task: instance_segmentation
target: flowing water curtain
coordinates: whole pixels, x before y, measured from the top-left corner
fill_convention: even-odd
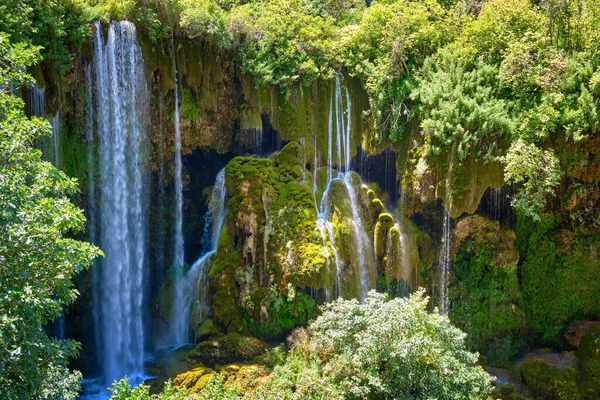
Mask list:
[[[127,375],[134,380],[143,376],[144,349],[145,345],[144,318],[145,299],[144,292],[144,283],[147,277],[147,254],[148,154],[148,88],[143,75],[144,67],[141,49],[138,42],[135,25],[127,21],[110,23],[106,42],[99,22],[95,22],[93,79],[88,84],[93,86],[94,129],[99,154],[98,173],[99,202],[97,223],[98,239],[105,256],[100,262],[100,272],[93,275],[96,297],[93,311],[96,315],[97,347],[100,351],[97,357],[104,382],[108,384]]]
[[[175,217],[173,236],[173,257],[172,268],[174,268],[174,307],[176,311],[173,313],[172,330],[172,336],[173,344],[178,347],[188,343],[188,328],[185,315],[187,314],[185,296],[184,292],[185,288],[184,264],[185,260],[183,229],[183,194],[182,171],[181,139],[180,124],[180,92],[176,59],[176,48],[174,38],[172,36],[172,43],[175,101],[174,125],[175,137],[175,169],[174,173],[175,199],[174,211]]]
[[[313,186],[318,217],[317,229],[320,233],[323,243],[323,252],[328,260],[328,267],[330,271],[335,266],[335,282],[332,293],[326,293],[326,300],[339,297],[343,294],[341,290],[342,282],[349,277],[344,275],[345,271],[356,270],[358,274],[358,296],[360,300],[364,299],[368,291],[375,287],[377,273],[375,267],[373,246],[372,241],[363,224],[356,191],[353,184],[353,173],[350,169],[352,154],[352,102],[349,89],[344,85],[342,77],[336,76],[332,88],[329,106],[327,158],[325,166],[327,175],[324,191],[319,202],[318,197],[318,189],[316,183]],[[330,190],[334,184],[340,184],[344,186],[347,201],[350,207],[352,238],[354,245],[351,250],[355,252],[352,258],[355,265],[344,265],[335,242],[335,234],[332,222],[332,210],[330,210]],[[318,169],[315,168],[314,181],[317,182]],[[345,261],[352,263],[350,259]]]

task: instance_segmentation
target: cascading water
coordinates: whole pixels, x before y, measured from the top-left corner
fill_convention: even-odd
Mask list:
[[[443,220],[441,246],[439,264],[440,286],[440,292],[439,311],[442,315],[447,313],[449,308],[448,289],[448,283],[450,263],[451,237],[451,221],[447,210],[451,205],[451,187],[452,171],[455,151],[453,147],[451,151],[446,179],[446,184],[445,189],[447,206],[443,206]]]
[[[212,256],[216,253],[218,245],[218,241],[225,215],[226,202],[225,173],[224,169],[218,173],[215,181],[205,218],[205,227],[202,242],[202,249],[208,249],[204,253],[192,266],[188,272],[185,279],[186,283],[184,290],[185,310],[180,310],[180,313],[184,315],[186,327],[190,326],[191,315],[194,315],[198,321],[202,321],[208,314],[210,310],[208,295],[207,267]]]
[[[174,298],[175,311],[173,325],[173,335],[172,339],[175,346],[180,346],[188,342],[188,327],[186,323],[185,312],[181,311],[185,308],[185,299],[184,288],[185,284],[184,269],[184,261],[185,257],[184,250],[183,225],[183,196],[182,173],[181,141],[180,122],[180,96],[178,84],[176,59],[174,38],[172,43],[175,93],[175,172],[175,217],[173,243],[173,250],[174,254],[173,261],[175,289]]]
[[[146,263],[146,246],[147,228],[145,211],[147,203],[145,193],[146,166],[144,154],[147,133],[144,116],[148,103],[142,55],[134,24],[125,21],[110,23],[106,44],[99,23],[95,23],[93,79],[94,83],[93,102],[97,143],[99,155],[99,203],[97,228],[99,243],[105,254],[99,261],[99,272],[93,278],[96,292],[93,312],[97,317],[96,338],[102,381],[106,385],[127,375],[133,383],[139,382],[144,370],[144,282]],[[94,138],[92,131],[88,138]]]
[[[340,181],[346,189],[352,216],[352,223],[353,237],[355,241],[356,259],[360,282],[360,300],[364,299],[368,291],[375,287],[376,272],[374,268],[374,257],[372,245],[368,234],[363,226],[358,203],[358,198],[352,182],[352,174],[350,168],[351,157],[352,105],[349,91],[346,87],[343,94],[340,78],[336,76],[335,85],[330,102],[328,130],[327,168],[327,179],[320,203],[317,207],[318,218],[317,227],[322,236],[324,253],[328,256],[327,239],[332,248],[336,270],[336,282],[333,295],[338,298],[341,294],[341,280],[342,264],[335,245],[333,226],[330,220],[331,216],[329,208],[329,194],[331,186],[334,181]],[[333,168],[334,164],[338,169],[335,174]],[[316,199],[316,183],[313,187]],[[315,168],[314,182],[317,180]]]
[[[30,101],[29,105],[30,115],[42,118],[45,116],[45,88],[40,88],[36,85],[33,85],[30,89]]]
[[[53,150],[53,162],[56,167],[60,169],[62,164],[61,155],[61,110],[59,109],[56,113],[51,120],[52,130],[53,134],[52,138]]]

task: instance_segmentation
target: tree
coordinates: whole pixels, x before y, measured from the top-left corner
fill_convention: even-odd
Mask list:
[[[102,253],[90,244],[70,238],[84,227],[85,218],[81,209],[72,204],[68,198],[77,192],[77,183],[47,162],[42,161],[40,151],[33,146],[36,140],[50,132],[49,122],[38,118],[28,119],[23,112],[23,100],[11,94],[20,86],[32,83],[32,79],[26,72],[26,68],[39,60],[39,48],[21,44],[11,44],[6,35],[0,34],[0,344],[0,399],[40,398],[49,399],[75,399],[79,388],[80,373],[67,370],[68,358],[76,354],[78,344],[70,340],[62,341],[48,337],[43,326],[60,316],[63,307],[73,302],[78,294],[71,280],[77,273],[90,266],[94,257]]]

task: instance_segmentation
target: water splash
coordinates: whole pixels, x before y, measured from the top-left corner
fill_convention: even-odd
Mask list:
[[[95,23],[96,30],[94,38],[94,71],[95,91],[94,102],[100,163],[98,188],[100,193],[98,235],[105,257],[99,261],[101,270],[94,284],[98,286],[98,300],[94,305],[98,317],[97,328],[99,333],[97,347],[102,351],[96,355],[101,363],[102,383],[108,384],[127,375],[135,382],[135,377],[143,375],[144,348],[145,342],[143,316],[145,267],[146,263],[146,201],[144,187],[146,165],[143,157],[146,132],[143,112],[147,105],[147,89],[143,74],[143,60],[134,24],[124,21],[110,23],[106,44],[99,23]]]

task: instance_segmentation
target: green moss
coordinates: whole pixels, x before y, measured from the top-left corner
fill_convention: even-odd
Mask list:
[[[394,220],[391,214],[383,213],[379,215],[375,228],[374,237],[375,256],[381,260],[384,256],[386,251],[386,247],[389,229],[394,226]]]
[[[559,329],[566,322],[578,319],[587,319],[598,314],[600,301],[600,271],[597,267],[598,263],[597,250],[600,246],[600,240],[597,236],[587,234],[579,230],[574,232],[571,254],[565,254],[560,250],[564,244],[558,245],[552,241],[553,232],[561,228],[554,217],[545,214],[539,224],[523,217],[518,217],[517,240],[520,253],[524,256],[524,265],[521,273],[524,308],[528,322],[535,330],[537,334],[549,344],[553,344]]]
[[[560,362],[554,361],[549,354],[541,354],[539,355],[531,355],[524,361],[521,367],[521,374],[530,391],[535,395],[547,399],[575,399],[579,398],[578,379],[577,373],[575,365],[565,365]]]

